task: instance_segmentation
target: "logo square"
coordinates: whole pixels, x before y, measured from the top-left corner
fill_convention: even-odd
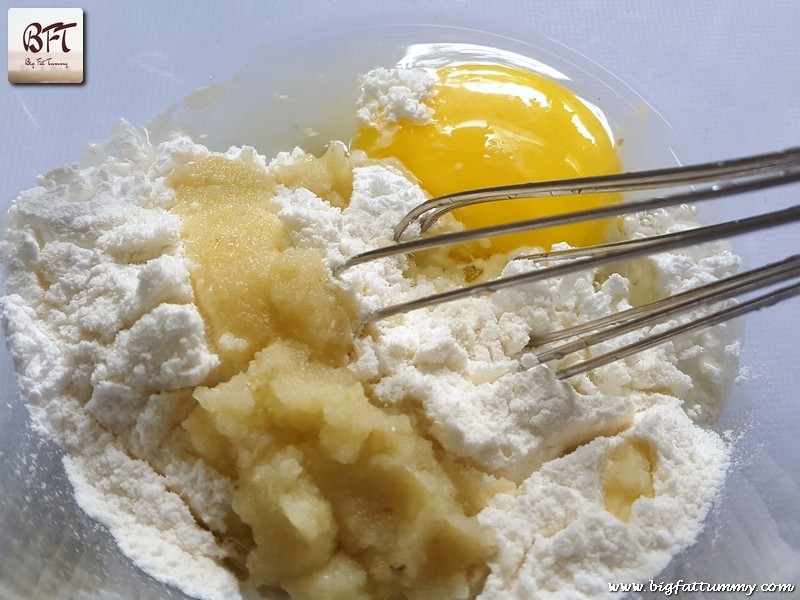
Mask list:
[[[8,13],[8,81],[15,84],[34,83],[82,83],[84,78],[84,17],[83,10],[79,8],[9,8]]]

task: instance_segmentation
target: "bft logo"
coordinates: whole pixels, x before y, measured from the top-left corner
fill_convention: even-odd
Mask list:
[[[8,12],[8,40],[9,44],[8,67],[8,80],[12,83],[83,83],[83,54],[84,20],[83,10],[78,8],[10,8]]]
[[[28,25],[23,34],[23,46],[25,50],[34,53],[40,52],[46,43],[46,52],[50,53],[50,45],[51,41],[61,40],[61,49],[63,53],[68,53],[71,51],[67,44],[67,37],[66,33],[68,29],[78,27],[76,22],[66,24],[62,22],[54,23],[44,27],[38,22],[33,22]],[[42,38],[43,33],[45,35],[44,42]]]

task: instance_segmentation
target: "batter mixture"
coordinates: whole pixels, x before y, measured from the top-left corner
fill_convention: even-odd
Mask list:
[[[542,89],[548,103],[532,92],[497,106],[496,114],[559,104],[571,117],[552,126],[571,126],[577,148],[567,163],[607,172],[620,169],[608,125],[571,94],[514,69],[464,65],[438,72],[381,68],[365,76],[358,111],[363,123],[351,150],[335,142],[321,158],[296,149],[269,160],[248,146],[217,154],[181,135],[154,148],[143,131],[123,122],[88,163],[57,168],[20,196],[9,211],[3,249],[8,277],[1,318],[33,424],[64,447],[65,466],[82,508],[109,528],[124,553],[149,574],[198,598],[268,597],[281,588],[296,600],[324,598],[603,598],[610,582],[654,578],[676,553],[693,542],[725,475],[729,451],[719,436],[701,426],[713,419],[735,371],[738,343],[725,324],[682,338],[562,383],[548,365],[540,365],[527,346],[532,333],[557,329],[733,274],[739,260],[719,243],[649,257],[614,269],[594,270],[363,324],[362,318],[372,310],[474,281],[539,268],[529,260],[508,260],[508,249],[557,242],[590,243],[604,230],[600,225],[557,233],[558,239],[528,237],[377,260],[338,272],[346,257],[390,242],[393,227],[411,207],[472,175],[484,156],[497,152],[497,177],[515,177],[537,158],[541,142],[494,122],[490,103],[482,123],[469,116],[469,88]],[[648,235],[691,225],[691,210],[640,215],[614,225],[623,236]],[[430,162],[450,154],[453,171],[439,188],[413,156],[423,142]],[[442,231],[489,223],[504,210],[459,213],[436,226]],[[463,133],[489,142],[476,156],[469,141],[448,148],[452,132],[478,127]],[[529,157],[509,167],[507,157]]]

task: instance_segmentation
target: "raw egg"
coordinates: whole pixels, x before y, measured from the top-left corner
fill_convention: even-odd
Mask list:
[[[400,160],[430,194],[437,196],[475,188],[621,172],[621,164],[612,135],[601,114],[561,84],[534,72],[502,65],[486,64],[457,64],[436,69],[435,94],[426,103],[432,110],[432,119],[421,123],[400,119],[390,136],[372,126],[361,126],[352,144],[374,158],[393,157]],[[467,229],[591,208],[620,201],[619,194],[596,194],[555,198],[506,200],[466,207],[453,212]],[[592,221],[583,223],[497,237],[471,247],[474,254],[485,256],[522,247],[541,247],[549,250],[553,243],[566,242],[575,247],[602,243],[609,221]]]

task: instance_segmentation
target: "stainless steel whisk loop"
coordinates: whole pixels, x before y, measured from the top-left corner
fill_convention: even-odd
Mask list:
[[[351,257],[343,268],[386,257],[501,235],[612,217],[743,194],[800,181],[800,147],[784,151],[704,164],[620,174],[493,187],[467,191],[431,199],[410,211],[393,231],[396,243]],[[800,220],[800,203],[788,208],[726,222],[656,236],[525,256],[536,260],[567,259],[546,267],[448,291],[379,309],[366,318],[371,321],[457,299],[481,295],[514,286],[560,276],[603,265],[788,224]],[[684,293],[557,332],[533,336],[529,345],[541,362],[560,359],[567,355],[683,312],[774,286],[779,283],[800,278],[800,256],[793,257],[735,275]],[[412,223],[418,222],[424,233],[441,216],[455,209],[479,203],[521,198],[530,199],[582,194],[615,193],[676,188],[680,189],[639,200],[541,218],[401,241],[402,236]],[[637,342],[560,370],[557,375],[562,379],[593,369],[659,344],[684,332],[714,325],[800,294],[800,281],[700,317],[656,335],[647,335]],[[537,349],[568,338],[575,338],[557,348]]]

